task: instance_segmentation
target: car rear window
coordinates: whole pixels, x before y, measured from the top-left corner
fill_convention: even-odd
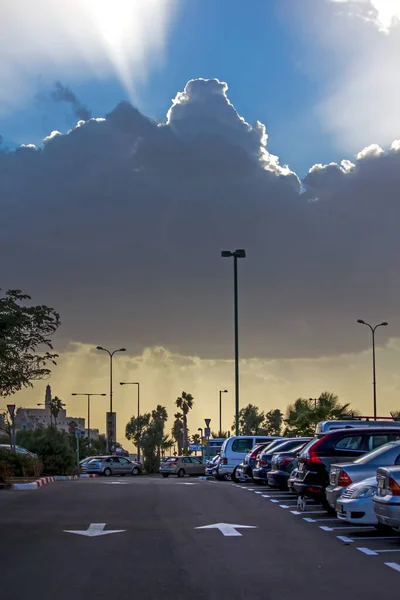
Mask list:
[[[308,453],[307,452],[316,442],[320,441],[320,438],[314,438],[304,445],[301,451],[300,456],[303,456]]]
[[[344,437],[338,441],[335,447],[336,449],[347,450],[362,450],[363,436],[361,435],[352,435]]]
[[[390,443],[389,444],[385,444],[377,448],[373,451],[369,452],[361,457],[355,460],[354,459],[354,464],[366,464],[374,460],[374,459],[382,454],[386,453],[389,449],[393,447],[394,444]]]
[[[162,462],[166,463],[171,462],[176,462],[177,459],[172,457],[170,457],[166,459]]]
[[[241,438],[239,439],[235,439],[232,444],[232,451],[235,452],[242,453],[246,453],[250,451],[252,447],[253,443],[253,438]]]

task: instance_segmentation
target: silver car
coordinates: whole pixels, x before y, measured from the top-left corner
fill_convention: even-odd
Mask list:
[[[384,525],[389,525],[400,533],[400,466],[378,467],[377,474],[378,489],[373,499],[373,504],[376,516],[379,522]]]
[[[142,467],[140,463],[130,461],[130,460],[124,457],[110,456],[101,456],[93,459],[87,463],[82,467],[82,471],[91,474],[95,474],[107,476],[116,475],[124,476],[128,474],[135,476],[139,475],[142,471]]]
[[[400,464],[400,441],[394,441],[383,445],[368,453],[360,457],[353,462],[349,463],[332,464],[330,471],[330,483],[325,491],[327,500],[330,506],[336,510],[336,505],[339,498],[350,485],[376,475],[378,467],[386,465],[393,465]]]

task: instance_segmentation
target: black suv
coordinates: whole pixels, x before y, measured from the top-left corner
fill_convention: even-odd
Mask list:
[[[332,463],[348,462],[388,442],[400,440],[400,427],[364,428],[356,428],[336,430],[315,438],[305,445],[299,454],[297,472],[293,482],[293,486],[298,495],[316,499],[329,509],[325,495],[325,489],[329,484],[329,477],[330,467]]]

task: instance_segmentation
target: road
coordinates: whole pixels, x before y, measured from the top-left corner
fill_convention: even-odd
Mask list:
[[[271,501],[266,490],[240,488],[231,484],[188,479],[184,480],[141,477],[85,480],[53,483],[37,490],[0,492],[0,537],[1,600],[25,600],[30,597],[42,600],[133,600],[221,600],[225,599],[302,600],[319,597],[329,600],[353,598],[367,600],[381,597],[396,598],[400,585],[400,573],[386,566],[383,559],[358,552],[355,544],[345,544],[335,535],[319,528],[322,523],[305,522],[303,516],[292,514],[292,501],[280,508],[284,500]],[[89,537],[68,533],[64,530],[87,530],[90,524],[106,523],[105,530],[126,530],[120,533],[96,537]],[[224,536],[218,529],[195,529],[220,522],[256,527],[252,529],[239,529],[240,536]],[[312,510],[308,518],[319,516]]]

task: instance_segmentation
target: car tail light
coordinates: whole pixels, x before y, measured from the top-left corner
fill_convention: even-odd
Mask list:
[[[277,465],[281,467],[287,466],[291,461],[292,459],[289,457],[285,457],[280,461],[278,462],[277,460]]]
[[[348,486],[352,484],[352,481],[350,477],[345,471],[341,470],[340,471],[338,476],[337,485],[340,486]]]
[[[392,495],[396,496],[400,496],[400,485],[391,477],[389,477],[389,488],[391,491]]]
[[[220,459],[222,460],[222,464],[226,465],[228,464],[228,460],[229,459],[225,458]]]
[[[322,462],[316,451],[320,444],[323,442],[324,438],[322,438],[313,444],[313,445],[302,458],[307,462],[313,464],[322,464]]]
[[[259,462],[260,462],[260,465],[264,466],[268,466],[269,462],[268,460],[261,458]]]

